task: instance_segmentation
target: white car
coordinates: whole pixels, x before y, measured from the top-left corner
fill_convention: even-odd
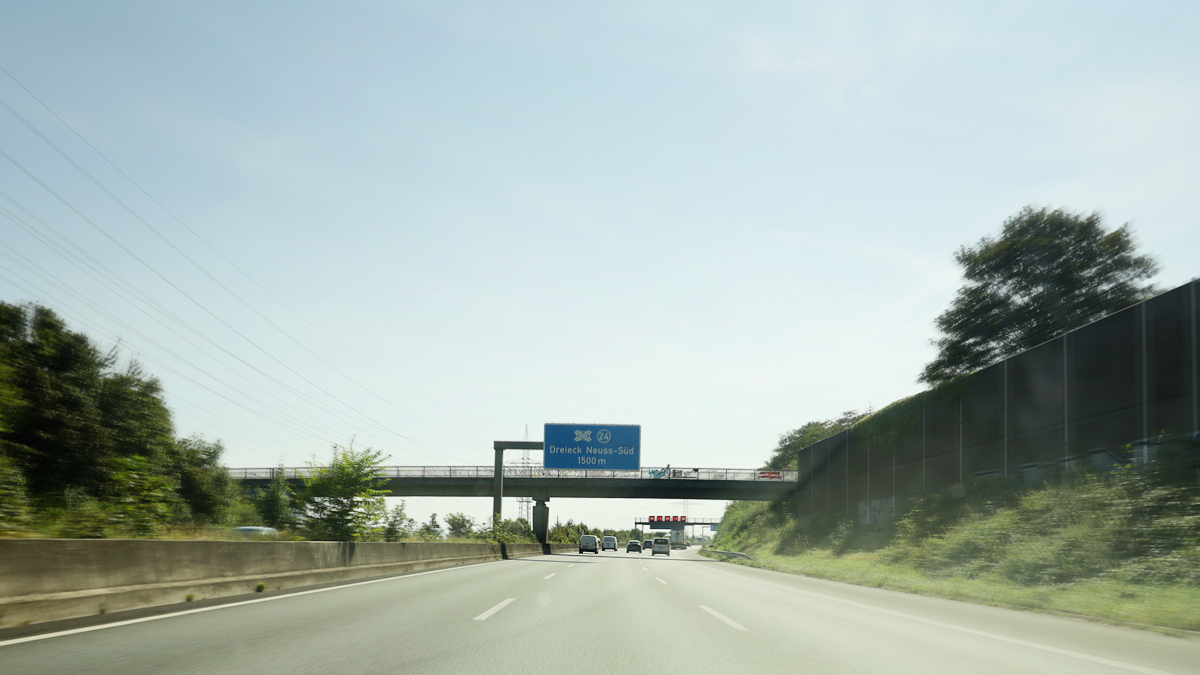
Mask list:
[[[579,553],[590,551],[597,554],[600,552],[600,543],[598,537],[591,535],[581,535],[579,543]]]
[[[665,555],[670,556],[671,547],[670,540],[666,538],[661,537],[653,539],[652,555],[664,554]]]
[[[614,536],[604,536],[602,544],[602,550],[608,550],[610,547],[615,553],[618,549],[618,539]]]

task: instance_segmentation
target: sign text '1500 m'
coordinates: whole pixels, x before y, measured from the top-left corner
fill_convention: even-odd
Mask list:
[[[640,425],[600,424],[546,424],[544,434],[544,467],[566,469],[640,470]]]

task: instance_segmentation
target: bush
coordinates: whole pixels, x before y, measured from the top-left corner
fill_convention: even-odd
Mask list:
[[[116,470],[113,475],[114,493],[107,508],[116,527],[131,536],[152,538],[160,536],[174,515],[175,510],[172,504],[178,497],[170,480],[158,474],[152,464],[145,458],[134,456],[116,460]]]
[[[893,527],[809,517],[795,518],[789,505],[735,502],[728,506],[715,547],[751,552],[799,555],[816,548],[836,558],[855,552],[878,551],[876,560],[934,576],[973,578],[987,576],[1026,586],[1068,584],[1091,579],[1109,578],[1132,583],[1200,583],[1200,450],[1194,442],[1158,446],[1156,462],[1140,471],[1130,466],[1114,473],[1071,475],[1033,487],[1022,487],[1012,481],[993,477],[981,478],[953,489],[930,493],[914,501]]]
[[[0,537],[10,537],[23,536],[29,533],[32,516],[23,474],[13,464],[6,456],[0,454]]]

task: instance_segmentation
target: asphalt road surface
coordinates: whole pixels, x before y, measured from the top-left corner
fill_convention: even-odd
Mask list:
[[[522,673],[611,670],[656,673],[787,673],[921,675],[1005,674],[1200,674],[1200,641],[1070,619],[942,600],[752,569],[708,560],[694,549],[667,557],[623,553],[562,554],[454,568],[137,620],[132,622],[0,642],[0,673],[138,674],[211,673],[227,674]]]

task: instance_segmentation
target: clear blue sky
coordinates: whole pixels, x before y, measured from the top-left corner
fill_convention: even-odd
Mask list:
[[[593,421],[643,424],[643,465],[753,467],[766,459],[780,434],[811,420],[883,404],[920,390],[914,379],[932,355],[933,322],[961,284],[952,251],[990,234],[1026,203],[1105,213],[1112,226],[1131,221],[1141,248],[1161,261],[1160,287],[1179,285],[1198,274],[1200,243],[1200,5],[1192,2],[850,3],[603,3],[240,3],[0,2],[0,64],[210,247],[134,186],[2,72],[0,98],[246,304],[206,276],[87,179],[6,110],[0,110],[0,148],[148,265],[142,264],[0,156],[1,205],[44,233],[25,207],[196,331],[178,326],[125,291],[108,289],[2,216],[0,254],[23,256],[41,276],[0,255],[0,299],[45,303],[101,342],[141,361],[164,382],[181,433],[224,440],[229,466],[265,466],[326,458],[333,443],[379,447],[398,464],[490,464],[493,439],[539,438],[545,421]],[[551,516],[624,527],[634,515],[677,512],[681,506],[644,502],[555,500]],[[418,499],[408,501],[414,517],[460,510],[483,519],[491,501]],[[723,503],[691,504],[691,515],[719,515]]]

